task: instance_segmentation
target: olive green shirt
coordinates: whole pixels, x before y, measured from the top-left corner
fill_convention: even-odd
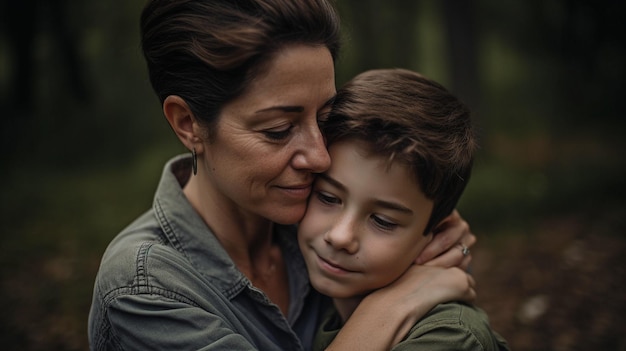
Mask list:
[[[391,350],[397,351],[416,350],[447,350],[481,350],[488,351],[509,350],[507,343],[503,338],[491,329],[486,314],[478,308],[459,303],[447,303],[436,306],[423,318],[415,324],[405,338]],[[322,324],[318,330],[314,343],[313,350],[324,350],[333,340],[339,331],[341,324],[341,320],[337,312],[332,307],[327,313]]]

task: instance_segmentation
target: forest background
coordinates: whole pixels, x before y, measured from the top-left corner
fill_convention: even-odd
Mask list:
[[[513,350],[626,350],[626,281],[624,252],[626,240],[624,105],[626,74],[626,3],[619,1],[550,0],[546,1],[482,0],[339,0],[346,42],[337,70],[337,85],[368,68],[404,67],[416,70],[442,83],[468,103],[480,128],[481,148],[469,186],[458,208],[480,240],[474,249],[473,273],[478,283],[478,305],[488,312],[493,327],[508,340]],[[0,11],[0,106],[3,117],[0,129],[0,341],[5,349],[36,350],[87,350],[86,328],[94,277],[107,242],[128,223],[148,208],[165,160],[185,151],[169,129],[150,87],[139,47],[138,20],[143,0],[2,0]]]

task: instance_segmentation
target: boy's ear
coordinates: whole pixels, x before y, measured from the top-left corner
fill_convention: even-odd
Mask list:
[[[194,115],[186,102],[180,96],[174,95],[170,95],[163,101],[163,112],[171,127],[182,143],[191,151],[201,139],[197,134],[196,136],[197,129],[193,126],[197,123]]]

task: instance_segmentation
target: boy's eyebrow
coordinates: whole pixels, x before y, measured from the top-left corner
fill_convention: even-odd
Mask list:
[[[344,185],[327,174],[325,173],[321,173],[317,175],[318,177],[323,179],[337,188],[338,188],[343,191],[347,190],[346,189]]]
[[[409,214],[413,214],[413,210],[395,202],[386,201],[382,200],[376,200],[375,203],[378,206],[398,211]],[[340,182],[325,173],[321,173],[316,176],[322,179],[331,184],[342,191],[346,191],[346,187]]]
[[[380,200],[377,200],[376,203],[379,206],[409,214],[413,214],[412,210],[404,206],[397,203]]]

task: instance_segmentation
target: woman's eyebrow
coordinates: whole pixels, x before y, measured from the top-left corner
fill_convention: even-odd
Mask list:
[[[304,111],[304,107],[302,106],[282,106],[278,105],[280,106],[273,106],[259,110],[255,111],[255,113],[261,113],[276,110],[285,112],[290,113],[299,113]]]
[[[279,105],[277,106],[272,106],[262,109],[255,111],[255,113],[261,113],[276,110],[288,113],[300,113],[304,111],[304,107],[295,105],[296,106],[287,105],[285,106]],[[320,109],[320,110],[332,105],[335,102],[336,94],[324,102]]]

